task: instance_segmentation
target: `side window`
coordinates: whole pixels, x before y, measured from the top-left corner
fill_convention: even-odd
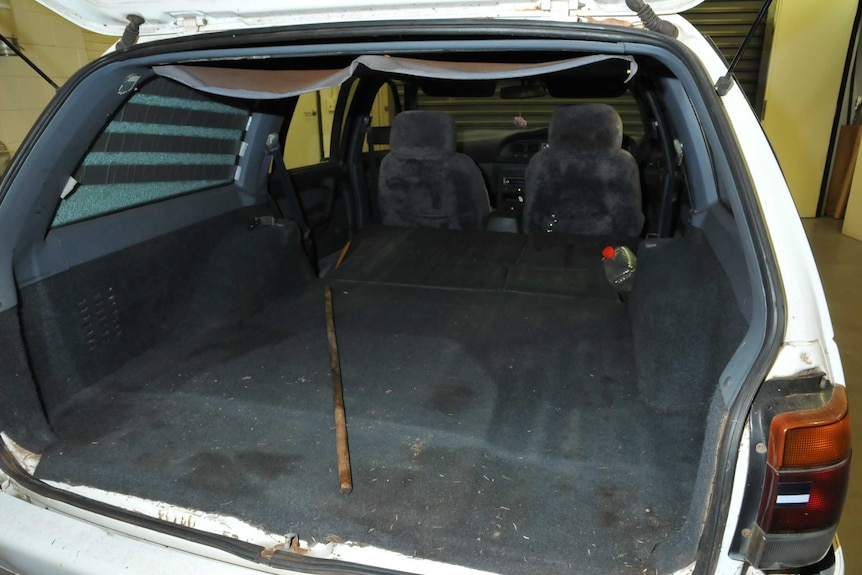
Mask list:
[[[398,108],[398,93],[393,91],[397,89],[394,83],[385,83],[380,88],[375,97],[371,111],[371,123],[374,142],[376,151],[387,151],[389,148],[389,133],[393,120]],[[368,143],[366,139],[363,145],[363,152],[368,152]]]
[[[298,168],[317,164],[329,158],[331,137],[339,89],[335,87],[300,95],[290,123],[286,137],[284,158],[285,166],[289,169]]]
[[[248,110],[220,101],[169,80],[159,78],[145,85],[122,106],[97,138],[84,158],[65,192],[52,224],[55,227],[197,191],[228,184],[235,180],[240,152],[250,114]]]

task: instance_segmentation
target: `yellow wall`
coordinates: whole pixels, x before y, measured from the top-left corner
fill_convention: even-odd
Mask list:
[[[289,127],[284,148],[284,165],[289,169],[317,164],[321,161],[321,138],[318,117],[320,112],[318,108],[316,93],[308,93],[300,96]]]
[[[857,6],[857,0],[832,0],[815,4],[809,0],[778,0],[775,16],[775,30],[769,63],[765,95],[763,126],[771,141],[788,182],[798,210],[803,217],[815,217],[822,182],[844,66]]]
[[[334,87],[311,93],[300,95],[286,138],[284,161],[287,169],[313,165],[328,157],[334,120],[334,115],[340,88]],[[391,97],[388,87],[384,86],[378,94],[373,104],[372,126],[390,126],[393,113],[390,104]],[[388,146],[379,146],[377,150],[384,150]],[[363,151],[367,151],[367,142],[363,146]],[[320,98],[320,105],[318,106],[318,93]]]
[[[113,43],[113,39],[86,32],[53,13],[33,0],[9,0],[0,4],[0,8],[12,8],[11,12],[7,9],[0,9],[0,30],[5,35],[14,31],[27,57],[35,63],[60,86],[78,69],[97,57]],[[19,58],[13,57],[0,57],[0,140],[13,152],[19,147],[25,136],[54,94],[54,89]]]

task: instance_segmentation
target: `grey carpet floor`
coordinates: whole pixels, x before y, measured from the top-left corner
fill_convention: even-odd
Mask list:
[[[302,539],[341,538],[385,547],[408,554],[504,573],[636,573],[648,567],[651,550],[680,528],[690,502],[684,477],[694,477],[702,431],[697,412],[658,413],[637,395],[627,309],[615,299],[440,289],[335,281],[333,285],[355,489],[346,497],[338,490],[322,283],[315,282],[297,296],[274,303],[259,314],[215,330],[178,334],[73,398],[52,424],[61,440],[45,452],[37,477],[80,483],[239,517],[273,532],[297,532]]]

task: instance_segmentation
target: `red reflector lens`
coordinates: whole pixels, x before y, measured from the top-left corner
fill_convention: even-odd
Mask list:
[[[766,533],[787,533],[819,530],[831,527],[838,523],[846,497],[849,481],[850,464],[848,459],[836,465],[814,471],[785,471],[779,472],[768,465],[764,494],[758,516],[757,522]]]

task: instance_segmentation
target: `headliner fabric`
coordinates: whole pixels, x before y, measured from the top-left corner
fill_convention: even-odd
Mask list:
[[[202,67],[189,65],[174,65],[154,66],[154,71],[159,75],[173,79],[197,90],[217,95],[255,99],[278,99],[338,86],[351,77],[360,66],[376,71],[416,77],[456,80],[488,80],[532,77],[576,68],[612,59],[628,61],[630,70],[626,83],[636,74],[638,67],[634,58],[630,56],[600,54],[551,62],[520,64],[477,62],[445,62],[376,55],[365,55],[357,57],[349,66],[339,70],[266,70]]]

